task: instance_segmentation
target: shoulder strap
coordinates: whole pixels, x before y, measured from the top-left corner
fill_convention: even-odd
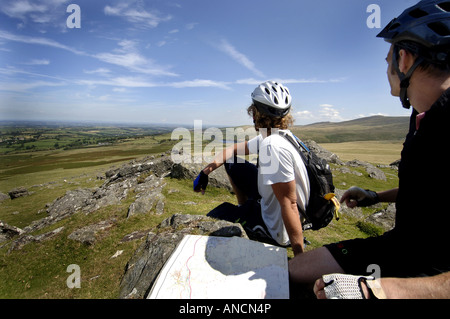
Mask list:
[[[279,132],[279,135],[282,136],[290,142],[297,150],[305,164],[309,163],[308,162],[308,160],[304,153],[303,154],[302,149],[308,154],[310,154],[311,151],[310,150],[299,138],[294,135],[295,141],[292,137],[292,136],[284,132]]]

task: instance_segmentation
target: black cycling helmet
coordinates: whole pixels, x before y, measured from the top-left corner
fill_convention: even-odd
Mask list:
[[[414,6],[406,10],[398,17],[393,19],[377,36],[385,39],[389,42],[393,43],[401,41],[412,41],[420,44],[428,48],[432,48],[441,46],[445,47],[450,45],[450,0],[423,0]]]
[[[400,16],[392,20],[377,36],[394,45],[393,65],[397,72],[401,81],[401,100],[405,108],[410,108],[410,104],[407,96],[407,90],[411,76],[417,67],[425,61],[430,63],[448,69],[450,66],[450,0],[423,0],[414,6],[405,10]],[[400,49],[405,49],[419,56],[407,74],[403,74],[398,68],[398,53]]]

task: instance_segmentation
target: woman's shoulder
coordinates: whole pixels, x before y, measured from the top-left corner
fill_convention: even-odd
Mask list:
[[[263,143],[266,145],[272,145],[276,147],[284,147],[290,143],[279,133],[293,134],[288,130],[280,130],[280,131],[270,135],[269,137],[264,138]]]

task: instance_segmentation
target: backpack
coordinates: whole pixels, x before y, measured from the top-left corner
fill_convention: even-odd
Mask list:
[[[333,184],[332,172],[329,165],[326,160],[320,158],[313,152],[299,139],[294,134],[295,140],[289,135],[280,131],[279,135],[287,139],[298,151],[306,167],[310,184],[310,198],[305,212],[301,212],[306,221],[303,225],[303,230],[312,229],[317,230],[327,226],[331,222],[334,216],[339,221],[339,214],[340,204],[334,193],[335,188]]]

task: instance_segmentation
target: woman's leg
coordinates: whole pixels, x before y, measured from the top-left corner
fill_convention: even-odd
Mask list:
[[[234,157],[232,162],[228,162],[224,164],[225,169],[228,175],[233,190],[236,195],[237,199],[239,205],[243,205],[248,199],[252,199],[256,200],[260,198],[258,191],[257,181],[258,177],[258,171],[257,167],[253,164],[243,160],[237,157]]]

